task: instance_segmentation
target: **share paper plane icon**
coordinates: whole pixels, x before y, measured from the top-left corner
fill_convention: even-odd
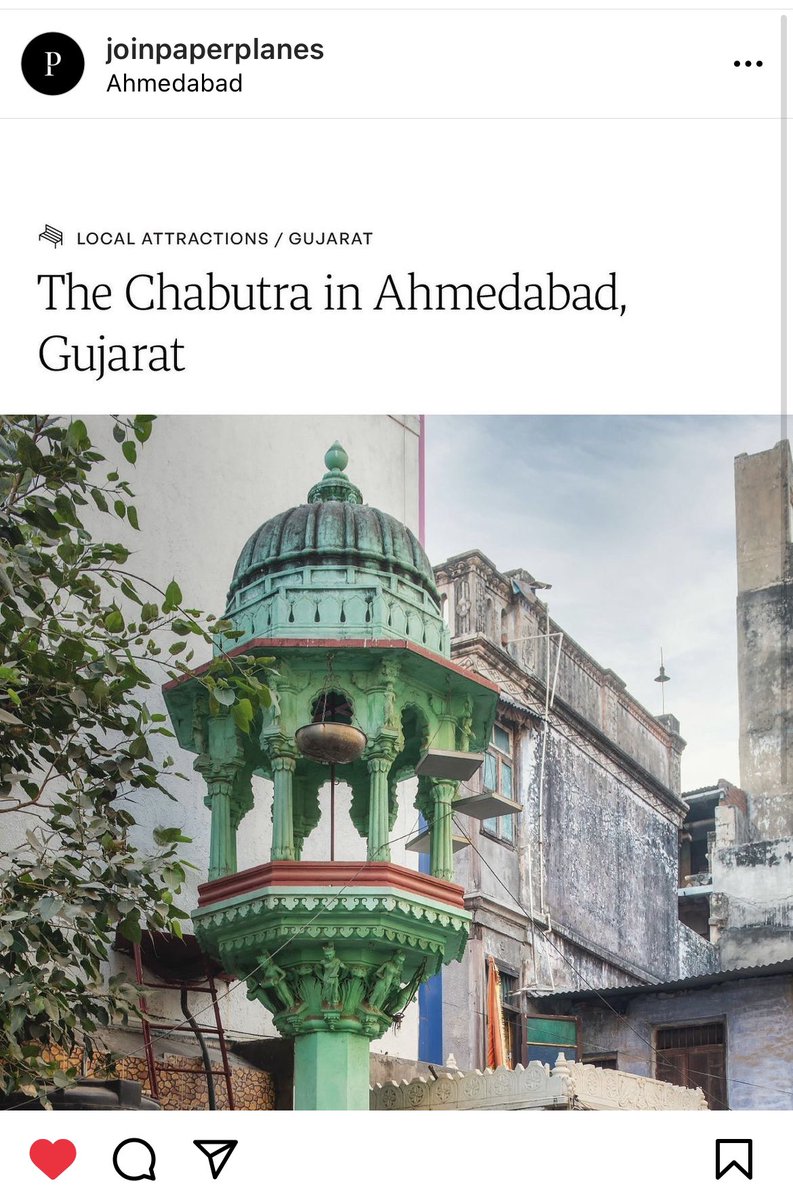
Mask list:
[[[238,1140],[194,1140],[194,1145],[207,1157],[213,1180],[217,1179],[238,1144]]]

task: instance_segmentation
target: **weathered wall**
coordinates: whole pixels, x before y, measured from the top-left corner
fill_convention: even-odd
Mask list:
[[[524,570],[502,574],[479,550],[453,557],[435,569],[439,591],[446,597],[447,617],[453,638],[466,638],[478,633],[509,653],[518,665],[544,689],[550,664],[550,679],[556,681],[556,696],[670,790],[680,792],[680,756],[685,743],[667,729],[629,694],[624,683],[613,671],[600,665],[552,620],[547,622],[547,607],[531,590],[532,577]],[[548,628],[553,638],[549,665],[547,658],[545,633]],[[557,655],[561,635],[561,656]]]
[[[629,970],[637,968],[657,979],[673,978],[677,973],[677,827],[669,817],[651,806],[646,795],[608,770],[591,748],[581,748],[556,730],[549,744],[546,765],[546,871],[548,906],[554,921],[599,947],[603,956]]]
[[[675,731],[654,718],[629,695],[623,683],[564,635],[557,674],[556,651],[561,631],[553,622],[549,673],[545,650],[546,608],[532,593],[526,572],[503,575],[478,551],[449,560],[435,571],[453,635],[452,657],[499,683],[503,698],[498,720],[512,732],[516,798],[522,805],[514,846],[490,837],[473,817],[464,820],[474,848],[455,855],[456,880],[464,886],[473,924],[464,961],[444,969],[444,1053],[453,1052],[462,1070],[484,1066],[485,963],[492,954],[500,969],[518,978],[524,1012],[531,992],[614,986],[679,977],[677,897],[678,831],[686,807],[679,799],[679,761],[684,744]],[[540,785],[546,683],[556,677],[556,693],[549,720],[542,797]],[[692,968],[713,957],[711,949],[688,946],[687,961]]]
[[[617,1053],[618,1069],[642,1075],[653,1075],[654,1031],[661,1026],[724,1020],[726,1027],[726,1072],[728,1079],[728,1106],[732,1109],[793,1109],[793,984],[789,975],[770,978],[731,982],[704,989],[634,997],[628,1001],[624,1016],[585,1004],[567,1005],[567,1009],[583,1018],[584,1053]]]
[[[793,837],[752,843],[731,846],[718,846],[713,856],[713,884],[716,909],[722,926],[719,942],[722,969],[761,965],[783,959],[793,954]]]
[[[741,785],[749,795],[749,814],[757,839],[772,839],[793,835],[793,565],[791,549],[791,504],[793,500],[793,462],[788,441],[780,441],[773,449],[754,455],[740,455],[735,461],[736,529],[738,572],[738,649]]]
[[[678,974],[681,979],[710,973],[718,971],[720,966],[719,945],[706,939],[681,922],[678,928]]]

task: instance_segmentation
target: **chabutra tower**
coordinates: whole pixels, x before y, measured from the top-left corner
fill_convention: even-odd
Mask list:
[[[226,614],[243,633],[233,651],[257,656],[271,691],[272,705],[245,734],[228,714],[209,716],[206,690],[194,674],[166,687],[167,705],[181,745],[194,754],[211,820],[209,879],[200,889],[193,923],[201,946],[247,987],[249,997],[266,1005],[281,1035],[294,1039],[296,1109],[367,1109],[370,1040],[384,1033],[426,980],[464,953],[469,919],[452,868],[454,812],[460,783],[475,774],[490,737],[498,693],[496,685],[450,661],[449,638],[429,560],[414,534],[396,519],[364,503],[360,492],[345,474],[347,455],[337,442],[325,455],[326,475],[310,490],[306,502],[265,521],[244,544],[231,582]],[[429,853],[429,874],[391,863],[391,836],[397,812],[397,785],[416,776],[415,805]],[[273,781],[271,860],[239,872],[236,839],[254,819],[253,781],[256,776]],[[335,858],[334,821],[338,783],[349,785],[351,819],[362,840],[355,862]],[[327,859],[304,861],[302,848],[328,805],[330,834]]]

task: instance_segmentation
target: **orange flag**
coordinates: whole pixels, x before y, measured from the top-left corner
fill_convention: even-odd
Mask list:
[[[486,1015],[487,1047],[487,1068],[509,1065],[507,1058],[499,971],[492,956],[488,960],[488,977]]]

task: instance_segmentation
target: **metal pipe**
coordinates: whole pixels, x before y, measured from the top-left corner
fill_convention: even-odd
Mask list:
[[[144,1050],[150,1089],[152,1097],[155,1101],[159,1101],[159,1091],[156,1070],[156,1064],[151,1035],[151,1027],[148,1017],[148,1006],[142,993],[139,999],[139,1008],[141,1015],[141,1024],[143,1036]],[[136,981],[139,987],[143,986],[144,982],[141,951],[139,942],[133,945],[133,954],[135,969]]]
[[[180,1004],[182,1012],[197,1040],[200,1048],[207,1083],[208,1095],[208,1107],[210,1111],[215,1111],[217,1107],[212,1066],[207,1047],[200,1028],[189,1009],[187,1001],[187,987],[182,985],[180,989]]]
[[[331,775],[330,820],[330,861],[334,861],[335,857],[335,794],[336,768],[335,764],[331,764]]]

